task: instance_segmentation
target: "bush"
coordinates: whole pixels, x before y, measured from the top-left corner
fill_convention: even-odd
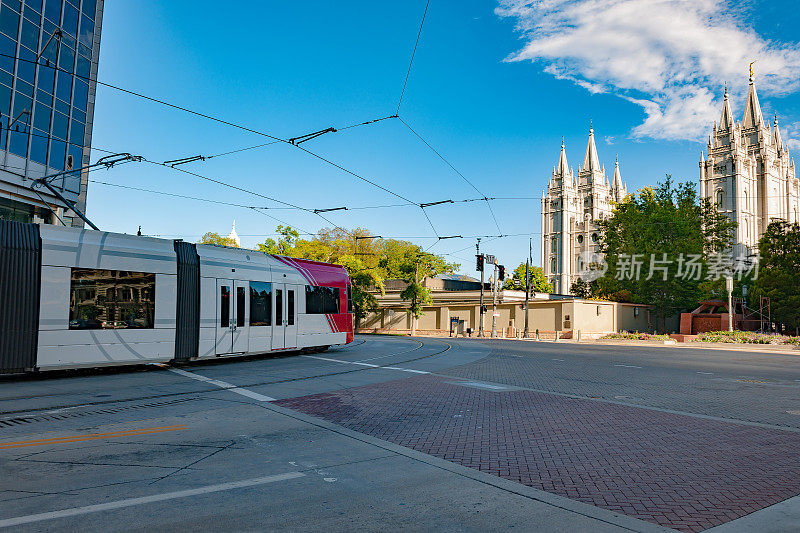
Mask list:
[[[634,340],[652,340],[663,341],[670,340],[669,335],[660,334],[638,333],[631,333],[623,332],[621,333],[615,333],[603,336],[601,339],[611,339]]]
[[[695,342],[739,343],[744,344],[760,344],[783,345],[800,345],[800,337],[794,337],[775,334],[767,334],[754,332],[738,331],[716,331],[712,332],[701,333],[694,341]]]

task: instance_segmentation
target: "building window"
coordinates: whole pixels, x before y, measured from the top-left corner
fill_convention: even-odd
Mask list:
[[[599,235],[597,233],[593,233],[591,237],[593,243],[598,243],[599,239]]]
[[[271,326],[272,296],[272,288],[271,283],[261,282],[250,282],[250,326]]]
[[[720,208],[723,206],[724,202],[724,191],[720,189],[716,191],[716,193],[715,202],[717,207]]]
[[[556,251],[557,253],[558,243],[558,238],[556,237],[552,237],[551,240],[551,252],[555,253]]]
[[[552,258],[551,261],[550,268],[551,266],[551,272],[555,272],[557,267],[557,263],[556,258]]]
[[[306,286],[306,314],[339,314],[339,289],[331,287],[318,287]]]
[[[155,287],[155,274],[136,272],[74,268],[71,272],[71,284],[69,329],[154,329]]]
[[[577,240],[578,243],[581,244],[584,242],[584,236],[582,235],[578,235]]]
[[[7,220],[27,223],[31,223],[36,209],[31,205],[11,200],[0,198],[0,220]]]
[[[295,290],[287,290],[287,325],[292,327],[295,323]]]
[[[245,323],[246,305],[245,287],[236,287],[236,327],[244,327]]]

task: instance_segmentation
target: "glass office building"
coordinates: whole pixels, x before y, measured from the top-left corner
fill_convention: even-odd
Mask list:
[[[31,222],[62,224],[81,227],[84,223],[45,189],[31,189],[32,180],[85,166],[89,161],[95,90],[102,18],[103,0],[0,0],[0,138],[0,218]],[[86,207],[87,172],[70,173],[52,180],[52,184],[82,211]]]

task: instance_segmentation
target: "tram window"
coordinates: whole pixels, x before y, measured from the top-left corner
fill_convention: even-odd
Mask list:
[[[271,303],[272,290],[271,283],[259,282],[250,282],[250,326],[271,326],[271,312],[272,308]]]
[[[283,309],[282,304],[282,289],[276,289],[275,294],[276,292],[275,316],[275,326],[282,326]]]
[[[347,312],[352,314],[353,310],[352,288],[350,284],[348,284],[346,288],[347,288]]]
[[[152,329],[154,325],[155,297],[155,274],[137,272],[74,268],[71,271],[71,283],[69,329]]]
[[[329,287],[318,287],[306,286],[306,313],[311,314],[339,314],[339,301],[340,295],[339,288]]]
[[[230,325],[230,286],[221,286],[220,301],[220,327],[224,328],[228,328]]]
[[[236,327],[243,327],[245,324],[245,312],[246,308],[245,293],[245,287],[236,287],[236,307]]]
[[[288,325],[294,325],[295,319],[295,290],[287,290],[287,305],[288,309],[287,318]]]

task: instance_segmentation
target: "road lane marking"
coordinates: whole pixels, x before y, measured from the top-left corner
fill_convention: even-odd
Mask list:
[[[85,441],[92,440],[134,436],[188,429],[188,426],[182,425],[177,426],[170,426],[138,429],[107,433],[102,433],[45,439],[11,442],[0,442],[0,449],[7,449],[37,446]]]
[[[168,370],[177,374],[220,387],[234,393],[262,402],[270,402],[275,401],[275,398],[270,397],[242,388],[226,382],[210,378],[194,373],[174,368],[168,368]]]
[[[315,359],[346,364],[350,364],[369,367],[373,368],[377,368],[407,372],[421,374],[430,374],[430,372],[411,369],[398,367],[388,366],[383,366],[359,362],[338,360],[332,358],[328,358],[317,356],[307,355],[303,357],[315,358]]]
[[[696,373],[704,375],[712,375],[715,373],[711,372],[703,372],[699,371]]]
[[[424,374],[430,374],[430,372],[417,370],[413,369],[409,369],[397,367],[382,367],[382,368],[407,372],[413,373]]]
[[[620,364],[614,364],[615,367],[634,368],[643,368],[640,366],[632,365]]]
[[[565,361],[565,359],[557,358],[553,358],[554,361],[558,361],[563,362]]]
[[[256,486],[306,476],[300,472],[288,472],[288,473],[200,487],[199,488],[165,493],[142,497],[119,500],[100,504],[71,508],[55,511],[4,519],[0,519],[0,528],[17,526],[26,524],[112,510],[181,498]]]

